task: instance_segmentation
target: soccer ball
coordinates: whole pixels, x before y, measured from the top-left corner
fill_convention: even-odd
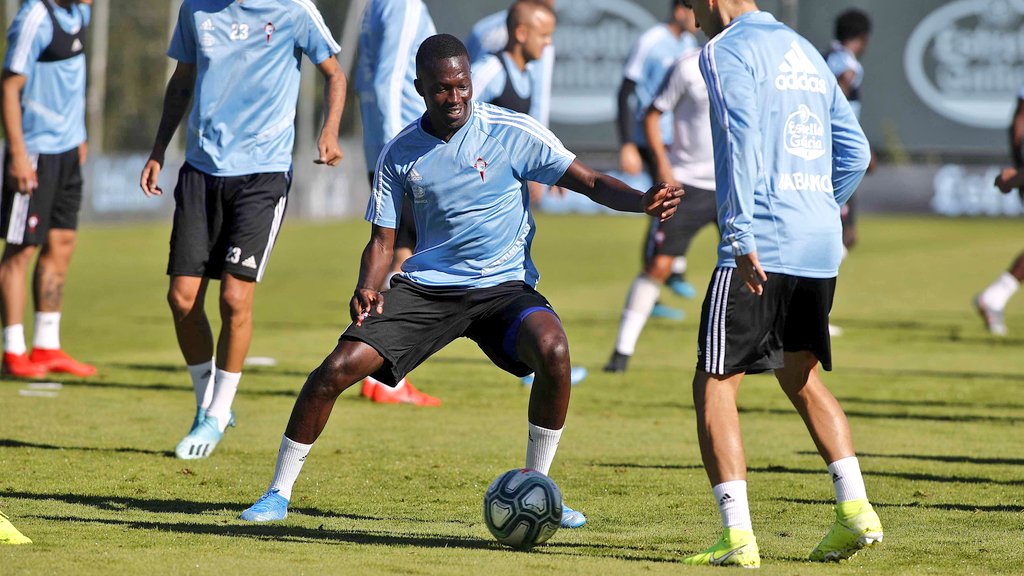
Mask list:
[[[490,486],[484,496],[484,519],[490,531],[499,542],[507,546],[522,550],[529,550],[534,546],[546,542],[559,528],[562,516],[562,495],[556,484],[546,474],[530,469],[513,469],[499,476]]]

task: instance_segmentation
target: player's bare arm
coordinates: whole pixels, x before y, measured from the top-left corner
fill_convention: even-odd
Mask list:
[[[178,62],[166,89],[161,119],[151,154],[142,172],[140,183],[142,189],[147,196],[161,195],[162,191],[158,185],[158,176],[164,162],[165,152],[177,128],[189,107],[194,90],[196,77],[196,65]]]
[[[645,193],[641,193],[621,181],[606,174],[594,170],[578,160],[574,160],[556,185],[574,190],[603,205],[618,211],[629,212],[642,212],[659,217],[662,222],[671,218],[676,210],[684,191],[680,187],[663,184],[656,184]]]
[[[361,256],[359,276],[356,288],[350,303],[350,315],[353,322],[360,326],[363,318],[374,313],[383,314],[384,296],[376,289],[381,286],[390,268],[395,238],[395,229],[373,225],[370,238]]]
[[[38,178],[29,156],[25,145],[22,121],[21,93],[27,81],[26,76],[9,72],[5,70],[0,81],[0,90],[2,90],[2,110],[3,124],[6,136],[6,145],[11,159],[5,177],[10,178],[16,185],[18,191],[24,194],[30,194],[38,185]]]
[[[1024,187],[1024,172],[1014,168],[1004,168],[997,177],[994,183],[1003,193],[1009,193],[1014,189]]]
[[[324,114],[324,121],[318,141],[318,148],[319,156],[314,163],[335,166],[343,159],[343,154],[338,143],[338,131],[345,103],[345,96],[347,89],[347,79],[335,57],[331,57],[318,64],[318,68],[325,79],[324,96],[325,107]]]
[[[650,148],[656,159],[658,180],[672,186],[682,187],[674,177],[660,126],[662,112],[654,106],[650,106],[644,116],[644,129],[646,138]]]
[[[630,102],[633,97],[636,86],[634,81],[624,78],[617,95],[617,126],[619,131],[621,144],[620,151],[620,166],[625,173],[632,174],[639,174],[643,168],[642,159],[634,139],[633,130],[633,122]]]

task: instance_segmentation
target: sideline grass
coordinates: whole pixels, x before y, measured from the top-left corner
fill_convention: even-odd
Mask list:
[[[642,221],[638,218],[541,216],[534,253],[543,277],[540,288],[560,312],[569,334],[574,360],[592,373],[574,392],[570,416],[553,472],[570,505],[587,513],[591,523],[581,531],[560,530],[548,545],[526,554],[498,548],[481,522],[481,495],[494,476],[523,462],[527,393],[514,378],[499,371],[468,341],[457,342],[413,373],[417,385],[445,400],[439,409],[371,405],[351,390],[341,398],[297,485],[291,517],[282,524],[251,526],[235,519],[265,488],[295,392],[341,332],[367,226],[359,222],[287,225],[257,296],[255,340],[250,354],[278,358],[277,367],[247,369],[236,403],[238,422],[209,461],[182,462],[170,453],[191,422],[194,399],[175,344],[165,300],[166,225],[85,228],[66,294],[65,348],[101,367],[97,378],[65,381],[56,398],[19,396],[26,383],[0,381],[0,506],[36,544],[0,548],[0,574],[216,573],[221,574],[637,574],[702,573],[677,563],[681,557],[710,545],[718,535],[718,521],[696,447],[690,390],[700,301],[663,300],[688,311],[684,323],[650,322],[626,376],[599,371],[612,348],[621,302],[637,269]],[[836,371],[825,377],[850,416],[870,495],[887,529],[884,544],[840,566],[817,566],[801,561],[831,525],[831,484],[799,419],[770,378],[750,377],[740,393],[753,518],[767,574],[974,574],[1019,573],[1024,561],[1024,457],[1021,446],[1024,411],[1024,297],[1012,302],[1007,317],[1012,337],[996,340],[985,333],[969,302],[1022,248],[1018,221],[868,218],[861,223],[862,243],[844,266],[833,318],[847,333],[834,341]],[[691,252],[691,280],[704,287],[713,265],[711,231],[704,231]]]

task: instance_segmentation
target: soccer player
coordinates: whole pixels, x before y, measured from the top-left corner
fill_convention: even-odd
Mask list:
[[[88,377],[96,372],[95,367],[75,360],[61,350],[60,325],[64,286],[77,237],[76,232],[82,195],[81,167],[87,156],[85,117],[86,58],[84,54],[91,3],[72,0],[30,0],[22,4],[9,29],[7,50],[2,79],[2,116],[6,139],[6,147],[0,223],[6,242],[0,262],[0,310],[3,326],[3,373],[14,377],[37,378],[52,372]],[[27,353],[23,323],[25,300],[25,276],[38,251],[32,283],[35,315],[32,353]]]
[[[540,59],[547,47],[551,46],[556,24],[556,14],[550,6],[539,0],[519,0],[509,8],[507,22],[508,41],[504,49],[496,53],[487,55],[473,63],[473,87],[477,102],[489,103],[528,115],[532,108],[533,95],[538,87],[534,85],[535,75],[529,74],[534,62]]]
[[[31,539],[23,535],[10,521],[6,514],[0,511],[0,544],[9,544],[13,545],[28,544],[32,543]]]
[[[422,41],[435,33],[435,26],[423,0],[371,0],[364,11],[359,39],[359,55],[356,72],[356,87],[359,97],[363,129],[363,145],[369,180],[372,186],[377,161],[384,146],[406,126],[417,119],[424,111],[423,102],[413,87],[415,76],[415,53]],[[382,384],[369,376],[363,383],[361,395],[377,403],[401,403],[425,406],[439,406],[441,400],[419,391],[405,377],[393,387]],[[409,201],[403,205],[404,224],[398,228],[390,275],[385,280],[382,290],[390,285],[390,276],[400,273],[402,265],[411,255],[416,243],[416,231],[412,221],[412,207]]]
[[[1024,251],[1017,256],[1009,269],[998,277],[975,298],[975,305],[985,324],[990,333],[997,336],[1005,336],[1008,332],[1004,317],[1004,309],[1008,302],[1019,289],[1021,284],[1024,280]],[[1014,188],[1021,190],[1024,185],[1024,173],[1016,168],[1005,168],[996,179],[995,184],[1003,193],[1010,193]]]
[[[248,0],[244,3],[215,0],[184,0],[167,55],[178,62],[167,87],[160,124],[149,159],[142,171],[140,184],[147,197],[163,193],[157,183],[167,147],[191,100],[185,161],[178,174],[168,268],[170,278],[168,298],[179,345],[193,383],[197,408],[191,429],[176,447],[175,454],[184,460],[209,457],[233,419],[231,408],[253,333],[252,309],[256,283],[262,278],[283,218],[292,177],[292,151],[302,52],[315,63],[325,79],[325,118],[318,142],[318,164],[335,165],[343,158],[337,139],[347,80],[334,56],[340,49],[314,5],[308,1]],[[219,278],[221,326],[214,365],[214,339],[203,304],[209,280]]]
[[[603,369],[607,372],[624,372],[634,351],[641,332],[658,299],[661,285],[665,283],[672,272],[673,261],[678,257],[685,258],[691,241],[704,226],[710,224],[717,226],[717,212],[714,188],[715,177],[708,93],[698,65],[700,50],[694,49],[676,61],[645,115],[644,122],[645,135],[655,161],[657,181],[685,187],[686,193],[680,203],[679,214],[665,223],[652,222],[647,245],[649,252],[644,270],[633,280],[622,313],[615,348],[609,361]],[[670,147],[666,150],[663,142],[667,140],[661,133],[661,116],[670,113],[674,121]]]
[[[698,342],[698,363],[693,382],[698,437],[703,460],[721,516],[724,533],[716,545],[683,561],[688,564],[759,567],[760,559],[747,504],[746,469],[736,399],[744,374],[772,371],[806,425],[831,475],[837,503],[835,524],[808,557],[813,561],[842,560],[882,540],[882,527],[867,498],[846,415],[820,378],[819,368],[832,369],[828,322],[842,251],[840,210],[862,178],[871,158],[868,143],[853,112],[820,54],[811,44],[749,0],[688,0],[709,41],[701,52],[700,67],[709,90],[721,237],[717,266],[704,300]]]
[[[625,173],[634,175],[646,170],[651,179],[656,182],[658,178],[656,161],[644,130],[644,118],[654,97],[673,63],[683,54],[698,47],[694,34],[696,27],[692,12],[679,0],[672,0],[670,17],[667,22],[650,28],[636,40],[625,63],[623,79],[618,93],[617,124],[620,140],[620,166]],[[694,298],[697,291],[681,277],[686,268],[685,258],[677,258],[668,280],[669,287],[680,296]],[[680,321],[684,315],[682,311],[656,303],[651,315]],[[662,114],[661,134],[665,138],[664,145],[671,144],[672,128],[672,114]],[[644,245],[644,268],[648,267],[651,252],[646,240],[657,235],[656,225],[652,220]]]
[[[338,345],[306,381],[295,404],[280,447],[274,477],[267,492],[240,517],[257,522],[285,519],[294,483],[311,448],[325,426],[340,393],[369,374],[391,384],[458,337],[471,337],[497,366],[517,376],[537,372],[529,403],[526,467],[548,474],[565,422],[571,388],[568,344],[560,320],[546,299],[534,289],[539,276],[529,254],[535,228],[524,183],[530,180],[569,187],[612,209],[670,217],[676,208],[681,190],[661,184],[643,194],[582,164],[546,129],[531,117],[474,101],[467,50],[456,37],[442,33],[425,40],[416,53],[417,87],[428,112],[393,139],[383,152],[365,216],[373,227],[361,260],[358,282],[350,303],[351,323],[341,336]],[[400,224],[400,207],[405,197],[412,197],[419,239],[417,249],[389,291],[377,292],[390,262],[395,227]],[[580,527],[587,521],[581,513],[565,507],[561,526]]]

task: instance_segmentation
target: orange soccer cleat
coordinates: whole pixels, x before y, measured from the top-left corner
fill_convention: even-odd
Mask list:
[[[4,352],[2,363],[2,370],[3,374],[18,378],[41,378],[47,376],[47,371],[46,367],[34,363],[26,353],[16,354]]]
[[[363,383],[361,395],[368,398],[373,402],[394,404],[398,403],[411,404],[419,406],[441,406],[441,400],[417,390],[407,378],[405,384],[398,388],[389,386],[368,376]]]
[[[46,349],[34,348],[31,353],[30,358],[31,362],[40,366],[52,373],[63,373],[81,377],[91,376],[96,373],[96,368],[91,365],[80,362],[74,359],[60,349]]]

